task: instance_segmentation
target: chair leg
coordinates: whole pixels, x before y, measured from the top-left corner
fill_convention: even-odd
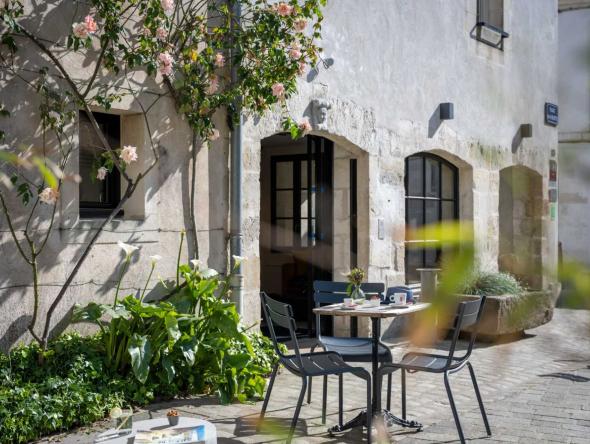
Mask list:
[[[311,403],[312,387],[312,377],[310,376],[308,380],[307,399],[307,404],[309,404]]]
[[[449,382],[448,376],[448,372],[445,371],[444,376],[444,382],[454,419],[459,436],[461,444],[465,444],[465,441],[463,433],[458,414],[454,401]]]
[[[392,381],[392,374],[390,373],[388,374],[387,387],[387,410],[390,411],[391,409],[391,401]]]
[[[291,443],[296,427],[301,407],[304,401],[307,387],[307,378],[303,376],[302,381],[302,387],[300,393],[295,411],[289,433],[286,443],[289,444]]]
[[[367,444],[371,444],[372,434],[372,419],[373,415],[372,402],[372,389],[371,382],[370,379],[367,383],[367,404],[366,417],[367,439]]]
[[[338,422],[339,426],[342,427],[343,423],[343,374],[339,374],[339,395]]]
[[[327,399],[327,386],[328,378],[327,376],[323,376],[323,381],[322,402],[322,424],[325,424],[326,422]]]
[[[276,376],[278,369],[279,365],[277,362],[273,368],[269,384],[263,403],[257,427],[257,431],[259,432],[263,421],[265,416],[266,411]]]
[[[492,435],[483,403],[474,371],[472,366],[469,361],[467,364],[469,370],[473,385],[475,391],[479,406],[486,430],[488,436]]]
[[[402,419],[406,420],[406,371],[402,367],[401,372],[401,403],[402,415]]]

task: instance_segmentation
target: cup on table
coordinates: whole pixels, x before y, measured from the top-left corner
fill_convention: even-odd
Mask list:
[[[405,293],[394,293],[394,304],[400,305],[404,305],[406,304],[407,294]]]
[[[351,298],[344,298],[343,301],[343,303],[345,307],[349,307],[353,305],[353,301],[355,301]]]

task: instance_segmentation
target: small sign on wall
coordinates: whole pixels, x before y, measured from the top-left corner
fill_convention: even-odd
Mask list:
[[[557,126],[559,121],[558,114],[558,107],[557,105],[552,103],[546,102],[545,105],[545,123],[548,125],[553,126]]]

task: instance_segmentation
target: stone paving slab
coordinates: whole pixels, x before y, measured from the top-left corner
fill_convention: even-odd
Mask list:
[[[487,438],[467,369],[451,376],[451,384],[466,438],[471,442],[501,443],[534,443],[539,442],[590,443],[590,312],[558,309],[552,322],[530,331],[521,340],[500,344],[476,344],[471,360],[474,366],[493,433],[491,438]],[[134,420],[164,416],[167,409],[175,408],[184,416],[196,416],[212,421],[217,426],[220,443],[254,443],[285,442],[282,436],[292,416],[300,388],[300,380],[283,370],[276,381],[262,434],[255,431],[261,403],[223,406],[211,397],[199,397],[153,405],[135,415]],[[441,375],[418,373],[407,377],[409,419],[419,419],[425,426],[422,432],[417,433],[394,427],[384,434],[382,427],[374,433],[375,441],[413,443],[436,442],[459,442]],[[313,384],[313,402],[309,405],[304,404],[298,425],[296,443],[360,443],[366,438],[358,429],[331,438],[326,432],[328,426],[337,423],[337,378],[330,378],[328,393],[328,416],[326,425],[321,424],[321,378]],[[350,419],[359,412],[365,399],[364,384],[355,382],[353,375],[345,378],[345,419]],[[110,426],[107,420],[92,427],[52,438],[66,444],[91,443],[95,435]],[[392,411],[400,412],[399,389],[399,376],[394,372]],[[408,351],[405,346],[393,348],[394,360]]]

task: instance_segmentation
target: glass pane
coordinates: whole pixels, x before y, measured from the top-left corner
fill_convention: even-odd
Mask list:
[[[423,248],[410,248],[406,245],[406,261],[405,265],[406,271],[406,279],[410,282],[416,282],[420,280],[419,273],[415,270],[418,268],[424,268],[423,263]]]
[[[440,197],[439,180],[439,176],[440,172],[439,161],[428,158],[425,158],[425,172],[426,186],[425,195],[428,197]]]
[[[442,220],[454,220],[455,218],[455,202],[442,201]]]
[[[407,196],[423,196],[423,170],[422,165],[423,159],[420,157],[412,157],[408,159],[407,166]]]
[[[276,188],[293,188],[293,161],[282,161],[276,163]]]
[[[106,185],[109,180],[101,181],[92,179],[92,168],[94,160],[94,150],[90,149],[81,148],[79,158],[79,173],[83,179],[79,187],[80,201],[84,202],[107,203]]]
[[[293,246],[293,219],[285,219],[283,220],[277,220],[275,227],[275,247],[289,247]]]
[[[311,181],[310,181],[312,186],[314,186],[316,181],[315,180],[315,160],[312,160],[311,163]]]
[[[449,199],[455,199],[455,187],[453,170],[448,166],[444,164],[441,164],[442,184],[442,198]]]
[[[301,219],[300,236],[301,246],[303,247],[307,247],[309,238],[308,233],[309,235],[308,226],[308,219],[304,218]]]
[[[428,248],[424,250],[425,252],[425,263],[424,261],[425,268],[434,268],[438,267],[438,262],[439,253],[438,249],[434,248]]]
[[[276,217],[293,217],[293,191],[276,191]]]
[[[426,200],[425,203],[425,224],[427,225],[440,222],[439,207],[439,201],[435,200]]]
[[[423,200],[413,199],[407,199],[407,222],[408,228],[413,229],[417,228],[423,225],[424,218],[423,209]]]
[[[301,196],[300,215],[303,219],[304,218],[308,217],[308,194],[307,190],[303,190],[305,191],[301,191]]]
[[[310,246],[315,246],[316,244],[316,221],[317,220],[313,219],[311,221],[311,232],[309,237],[311,242],[310,241]]]
[[[300,165],[301,171],[301,187],[303,188],[307,188],[308,184],[307,183],[307,165],[308,165],[307,161],[301,161]]]

